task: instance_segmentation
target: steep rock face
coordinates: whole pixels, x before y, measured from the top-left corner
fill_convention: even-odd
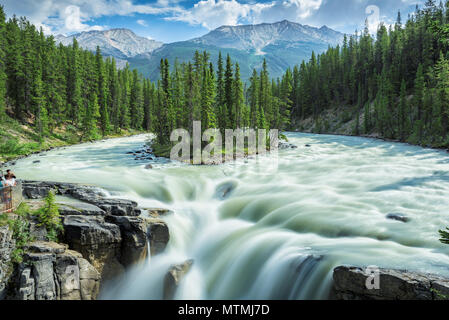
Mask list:
[[[150,247],[151,255],[155,255],[160,253],[164,251],[170,239],[170,235],[168,227],[166,223],[161,220],[157,219],[147,219],[148,227],[147,231],[148,233],[148,237],[150,241]]]
[[[17,266],[16,275],[16,280],[13,284],[11,299],[28,300],[95,300],[99,292],[100,280],[100,274],[87,260],[83,259],[80,253],[74,251],[68,250],[66,245],[49,242],[38,241],[27,246],[24,256],[24,262]]]
[[[65,233],[65,239],[71,248],[81,253],[101,274],[102,281],[111,279],[121,274],[124,270],[123,266],[119,263],[120,257],[122,237],[118,226],[110,223],[106,223],[103,217],[97,216],[65,216],[63,220],[63,225]]]
[[[369,276],[362,268],[354,267],[341,266],[334,269],[333,278],[334,282],[333,289],[334,298],[341,300],[432,300],[449,299],[449,280],[435,275],[388,269],[379,269],[378,275],[379,283],[379,289],[368,289],[366,283]]]
[[[11,254],[15,248],[15,241],[12,237],[12,232],[10,231],[8,226],[0,227],[0,300],[4,299],[7,293],[7,285],[11,276],[12,271],[12,267],[10,262]]]
[[[148,247],[147,224],[146,219],[139,217],[117,216],[110,216],[105,219],[111,223],[117,225],[120,229],[122,239],[121,246],[120,261],[123,266],[127,267],[143,261],[147,257]]]

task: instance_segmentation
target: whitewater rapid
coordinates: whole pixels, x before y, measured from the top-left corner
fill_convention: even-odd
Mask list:
[[[107,284],[100,295],[105,299],[162,299],[163,278],[170,265],[193,259],[194,263],[177,292],[177,299],[327,299],[329,292],[333,267],[343,264],[366,266],[371,265],[433,273],[449,276],[449,247],[438,242],[438,230],[449,225],[449,156],[446,152],[364,138],[288,133],[289,142],[298,145],[297,149],[280,150],[276,163],[268,156],[261,159],[247,159],[218,166],[189,166],[161,160],[151,161],[136,161],[127,152],[139,149],[149,139],[147,135],[96,142],[55,150],[17,161],[13,169],[19,178],[91,184],[104,188],[111,196],[135,200],[144,208],[158,207],[173,210],[174,214],[164,218],[169,227],[171,238],[165,253],[152,258],[128,271],[123,277]],[[411,218],[409,223],[385,219],[389,213],[399,213]],[[154,169],[144,169],[149,162]]]

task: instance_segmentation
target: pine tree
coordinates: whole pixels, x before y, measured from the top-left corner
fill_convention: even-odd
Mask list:
[[[144,116],[143,111],[143,97],[142,84],[137,70],[134,69],[132,74],[133,78],[130,96],[130,107],[131,123],[131,127],[132,127],[138,130],[142,128]]]
[[[81,89],[82,84],[81,73],[81,69],[79,47],[76,38],[73,38],[73,42],[69,58],[68,65],[70,66],[69,71],[67,82],[67,103],[69,107],[69,114],[73,124],[77,125],[79,121],[82,106]]]
[[[234,128],[242,128],[242,124],[245,122],[241,119],[245,117],[244,116],[243,112],[245,107],[244,106],[244,99],[243,84],[240,78],[240,68],[238,63],[236,63],[235,70],[234,84],[233,93],[234,94],[233,101],[234,102],[233,109],[233,113],[235,116],[235,121]]]
[[[97,83],[97,90],[98,98],[100,109],[100,125],[102,132],[103,137],[108,134],[110,130],[110,126],[108,106],[108,99],[106,85],[106,77],[104,65],[103,60],[99,46],[97,46],[95,59],[96,61],[96,73],[98,78]]]
[[[209,65],[205,64],[203,66],[203,70],[201,94],[202,120],[202,127],[204,131],[210,128],[215,128],[217,127],[215,111],[214,112],[215,89],[215,80],[213,67],[211,63]],[[207,62],[206,52],[204,56],[204,61]]]
[[[97,122],[100,117],[100,108],[98,103],[98,99],[96,94],[92,94],[83,115],[82,122],[83,134],[82,139],[86,139],[89,140],[98,138]]]
[[[223,114],[227,114],[226,110],[224,110],[225,106],[225,91],[224,74],[223,61],[221,51],[219,54],[217,65],[217,83],[216,87],[217,92],[216,99],[216,114],[220,115],[219,116],[218,119],[219,127],[222,128],[226,128],[226,118],[223,118]]]
[[[257,71],[254,68],[252,75],[250,79],[250,86],[248,91],[249,95],[250,115],[250,127],[253,128],[257,128],[258,124],[258,119],[260,118],[259,113],[259,79]]]
[[[220,116],[222,119],[224,125],[222,128],[235,128],[235,116],[233,112],[233,97],[234,99],[233,91],[233,66],[229,53],[227,56],[224,82],[225,84],[225,90],[224,103],[221,115]]]

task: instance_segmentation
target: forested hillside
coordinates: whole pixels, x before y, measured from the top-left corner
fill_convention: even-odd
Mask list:
[[[423,8],[418,10],[403,23],[399,12],[396,23],[388,28],[383,25],[379,27],[376,38],[370,35],[367,28],[360,34],[356,34],[346,39],[342,47],[331,48],[324,54],[317,56],[313,55],[310,61],[297,66],[293,71],[293,98],[292,119],[295,128],[304,129],[305,118],[313,119],[313,130],[321,133],[338,131],[338,125],[353,119],[352,134],[370,134],[412,143],[437,147],[449,147],[449,2],[437,4],[432,0],[428,0]],[[337,126],[334,122],[340,122]]]
[[[191,128],[193,119],[201,121],[203,130],[210,128],[238,128],[242,127],[265,128],[285,128],[289,118],[291,86],[289,81],[271,82],[265,62],[261,73],[254,72],[247,90],[241,80],[239,64],[233,63],[229,55],[224,59],[220,54],[215,71],[207,52],[196,52],[192,62],[169,66],[167,59],[160,59],[160,80],[154,84],[130,67],[118,71],[114,58],[104,59],[98,47],[96,54],[80,48],[76,40],[70,46],[56,45],[53,36],[46,37],[24,18],[11,17],[8,21],[0,7],[0,117],[3,124],[16,123],[16,127],[24,125],[32,129],[35,143],[44,143],[56,136],[60,137],[70,132],[71,140],[85,141],[132,130],[154,132],[160,145],[168,146],[171,130],[178,128]],[[1,153],[13,153],[14,144],[20,143],[10,135],[3,135]]]

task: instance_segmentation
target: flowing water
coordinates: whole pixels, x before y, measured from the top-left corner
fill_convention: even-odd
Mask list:
[[[163,277],[170,265],[193,259],[194,265],[177,290],[176,299],[327,299],[333,267],[343,264],[364,266],[373,265],[449,275],[449,248],[438,241],[438,230],[449,224],[449,156],[445,152],[363,138],[288,133],[288,139],[299,148],[279,151],[277,166],[273,166],[272,155],[258,160],[249,159],[217,166],[188,166],[171,162],[153,161],[153,170],[143,168],[149,162],[137,161],[125,152],[136,150],[144,144],[148,136],[137,136],[69,147],[18,161],[14,169],[19,178],[93,184],[107,189],[111,196],[136,200],[142,208],[161,207],[173,210],[174,214],[164,218],[170,227],[171,238],[165,253],[152,258],[128,271],[123,277],[106,285],[100,297],[108,299],[162,299]],[[386,219],[388,213],[400,213],[410,218],[410,222],[404,223]]]

